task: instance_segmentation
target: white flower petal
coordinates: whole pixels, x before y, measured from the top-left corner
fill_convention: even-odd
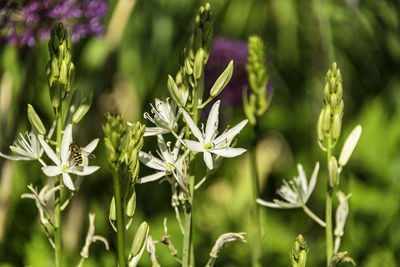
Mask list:
[[[186,145],[191,151],[196,152],[203,152],[205,151],[204,147],[201,143],[196,141],[190,140],[185,139],[184,141]]]
[[[169,132],[169,130],[159,127],[146,127],[144,135],[145,137],[148,136],[152,136],[160,134],[164,134]]]
[[[16,146],[10,146],[10,150],[13,152],[22,156],[28,157],[32,159],[34,159],[34,155],[31,153],[18,146],[14,145]]]
[[[43,172],[44,172],[46,176],[51,177],[61,174],[62,172],[59,166],[45,166],[41,168]]]
[[[62,174],[63,177],[63,181],[66,187],[67,187],[71,190],[74,191],[75,189],[75,187],[69,174],[64,172]]]
[[[92,153],[94,151],[98,144],[99,140],[99,138],[96,138],[87,145],[84,148],[83,146],[83,150],[89,153]]]
[[[319,162],[316,162],[316,164],[310,180],[310,181],[307,193],[306,192],[306,197],[305,201],[306,203],[308,199],[312,193],[315,187],[317,180],[318,173],[319,169]]]
[[[210,170],[214,169],[213,168],[213,161],[211,153],[207,151],[205,151],[203,155],[203,160],[204,158],[205,163]]]
[[[256,202],[261,205],[264,206],[272,208],[281,208],[281,206],[277,204],[272,202],[268,202],[258,198]]]
[[[306,195],[308,191],[308,183],[307,179],[303,166],[300,164],[298,164],[297,167],[299,175],[298,178],[300,182],[299,186],[298,184],[297,186],[301,188],[301,192],[302,196],[306,196]],[[304,201],[305,203],[305,199],[303,199]]]
[[[75,166],[70,168],[69,167],[68,172],[81,176],[84,176],[89,175],[93,173],[99,169],[101,167],[97,166]]]
[[[19,160],[33,160],[33,158],[31,157],[20,156],[16,156],[6,155],[0,152],[0,156],[7,159],[12,160],[18,161]]]
[[[218,118],[219,112],[220,100],[217,100],[212,107],[207,120],[205,132],[205,138],[204,143],[208,143],[212,141],[211,140],[214,134],[217,132],[218,128]]]
[[[164,171],[167,169],[167,166],[159,159],[150,154],[140,151],[139,154],[139,160],[148,167],[152,168],[157,170]]]
[[[194,136],[201,142],[203,142],[204,141],[203,136],[201,132],[192,119],[188,113],[184,110],[182,110],[184,117],[189,126],[190,129]]]
[[[69,147],[72,143],[73,142],[72,135],[72,124],[70,124],[65,128],[61,143],[61,161],[62,163],[66,163],[69,157]]]
[[[137,181],[137,183],[141,184],[157,180],[167,175],[167,173],[165,172],[157,172],[157,173],[143,177],[139,178]]]
[[[227,157],[230,158],[238,156],[246,152],[246,149],[240,148],[225,147],[225,148],[210,149],[209,151],[212,153],[216,154],[223,157]]]
[[[224,142],[225,141],[229,144],[233,139],[244,127],[247,123],[248,121],[247,119],[242,121],[230,129],[225,132],[215,139],[214,139],[213,143],[217,145]]]
[[[39,137],[39,141],[44,150],[49,158],[57,165],[60,165],[60,159],[59,159],[51,148],[43,138],[44,137],[40,135]]]

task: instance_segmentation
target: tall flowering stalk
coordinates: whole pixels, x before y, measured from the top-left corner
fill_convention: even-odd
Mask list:
[[[195,190],[199,189],[209,176],[219,165],[223,157],[236,157],[247,151],[242,148],[231,147],[235,137],[245,126],[248,120],[244,120],[235,126],[219,133],[219,115],[220,101],[215,102],[204,125],[199,126],[199,120],[203,108],[221,93],[232,77],[233,67],[233,62],[231,61],[209,90],[207,99],[203,100],[204,86],[204,67],[208,60],[212,41],[212,14],[210,6],[207,2],[199,11],[194,20],[193,31],[183,51],[181,64],[175,78],[168,76],[167,86],[171,97],[164,100],[155,99],[155,106],[151,105],[151,113],[145,113],[144,117],[151,122],[154,126],[146,128],[145,137],[157,136],[158,149],[156,153],[139,152],[139,160],[146,166],[155,170],[156,172],[138,179],[138,183],[144,183],[159,180],[164,180],[170,183],[172,192],[171,205],[174,208],[177,220],[183,234],[182,255],[178,253],[167,235],[163,236],[159,243],[166,244],[175,260],[185,267],[194,266],[194,251],[192,237],[192,218]],[[229,237],[216,243],[221,245],[210,254],[209,266],[213,265],[223,244],[232,241],[244,241],[243,233],[229,233]],[[147,240],[147,249],[154,267],[158,265],[155,255],[155,242],[150,236]],[[202,172],[194,165],[197,154],[203,158],[205,167]],[[171,137],[175,139],[175,146],[167,140]],[[182,210],[184,215],[184,221],[180,220]],[[195,177],[195,173],[201,173],[201,177]]]
[[[133,124],[124,123],[122,116],[106,114],[107,121],[103,128],[106,147],[108,151],[108,162],[111,168],[113,175],[114,194],[110,206],[109,220],[112,227],[117,233],[117,259],[119,266],[127,266],[128,262],[130,266],[136,266],[143,252],[143,248],[146,244],[148,232],[148,225],[144,221],[136,234],[129,257],[125,257],[125,232],[130,227],[135,210],[136,204],[135,183],[137,182],[139,171],[139,153],[143,145],[143,135],[145,131],[145,126],[138,122]]]
[[[40,222],[52,247],[55,251],[55,266],[62,266],[63,259],[62,240],[62,211],[67,208],[70,200],[78,189],[82,180],[80,177],[92,174],[100,168],[96,166],[89,166],[89,156],[97,146],[99,139],[95,139],[82,149],[73,142],[73,128],[84,116],[90,108],[91,96],[80,99],[80,91],[71,89],[75,73],[74,65],[71,60],[72,57],[68,39],[68,34],[62,23],[57,23],[52,29],[49,44],[50,59],[47,65],[47,72],[51,103],[55,116],[53,125],[48,132],[42,121],[32,105],[28,104],[28,118],[32,128],[31,132],[26,134],[26,139],[22,134],[18,141],[10,148],[16,155],[8,156],[1,153],[0,155],[11,160],[37,160],[42,166],[43,173],[49,177],[54,177],[53,188],[46,184],[40,191],[29,184],[28,188],[32,192],[21,197],[34,199],[39,212]],[[90,215],[90,225],[85,246],[81,254],[80,267],[89,255],[89,248],[91,243],[97,240],[103,241],[108,249],[108,244],[106,239],[95,234],[94,223],[94,215]],[[46,163],[41,156],[45,153],[53,164]],[[57,140],[51,140],[55,130]],[[54,205],[48,200],[54,196]]]
[[[258,203],[264,206],[275,208],[287,209],[292,208],[302,208],[306,214],[321,226],[325,228],[326,236],[326,267],[332,267],[341,262],[354,262],[351,258],[346,256],[347,252],[339,252],[341,239],[344,233],[344,228],[347,216],[349,211],[348,200],[351,194],[346,195],[338,189],[340,182],[340,175],[344,167],[347,163],[356,146],[361,135],[362,129],[360,125],[356,126],[345,141],[338,160],[333,154],[333,150],[337,143],[341,133],[341,127],[344,107],[343,96],[342,78],[341,73],[336,63],[333,63],[331,69],[327,72],[324,90],[324,106],[319,115],[317,126],[317,140],[320,147],[327,155],[326,159],[328,171],[327,187],[325,207],[325,222],[321,219],[308,208],[306,204],[311,195],[316,184],[319,167],[319,163],[317,162],[312,175],[310,182],[308,182],[301,164],[298,165],[299,175],[289,182],[284,181],[284,185],[278,190],[278,194],[286,201],[276,199],[272,202],[268,202],[261,199],[257,199]],[[335,190],[340,203],[336,211],[336,225],[335,230],[333,233],[332,211],[333,207],[332,202],[332,197]],[[295,266],[305,266],[305,259],[303,263],[297,262]],[[332,239],[335,235],[335,241]]]
[[[256,36],[251,36],[248,41],[248,62],[246,66],[251,91],[248,97],[248,88],[243,88],[243,105],[245,113],[250,123],[253,127],[253,136],[250,153],[250,159],[252,174],[252,196],[251,203],[252,203],[250,235],[252,248],[251,250],[252,260],[252,267],[261,266],[261,230],[260,223],[259,208],[255,200],[259,194],[259,181],[256,151],[257,144],[261,136],[259,126],[259,119],[268,110],[272,96],[272,89],[268,85],[269,74],[266,62],[266,57],[264,44],[260,38]]]

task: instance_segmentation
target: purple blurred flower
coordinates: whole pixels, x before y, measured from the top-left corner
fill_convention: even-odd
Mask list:
[[[61,1],[53,0],[26,0],[21,3],[19,8],[12,7],[8,11],[6,6],[0,14],[0,19],[5,20],[0,25],[0,31],[9,42],[23,46],[27,45],[31,47],[35,45],[37,41],[43,41],[49,39],[51,26],[60,21],[63,22],[70,33],[74,42],[89,35],[100,35],[104,33],[105,29],[101,22],[108,9],[108,3],[104,0],[65,0]]]
[[[247,86],[249,89],[249,84],[245,65],[247,62],[248,51],[246,42],[219,37],[214,40],[208,62],[205,68],[205,88],[211,88],[214,83],[227,66],[232,59],[234,62],[233,73],[230,81],[219,96],[223,103],[229,105],[241,105],[242,101],[242,93],[243,87]]]
[[[218,97],[226,105],[242,105],[242,91],[245,86],[250,92],[250,88],[246,68],[248,53],[248,49],[247,42],[219,37],[214,40],[211,50],[208,62],[205,68],[205,88],[210,89],[219,76],[229,64],[230,60],[234,60],[234,65],[232,77],[230,81]],[[272,92],[272,87],[271,80],[269,80],[267,86],[267,99],[269,98]],[[208,96],[206,91],[205,100]]]

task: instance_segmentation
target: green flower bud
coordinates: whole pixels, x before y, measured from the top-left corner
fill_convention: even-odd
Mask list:
[[[232,76],[233,72],[233,60],[231,60],[228,65],[224,71],[218,78],[212,87],[210,91],[210,95],[211,97],[215,97],[219,95],[219,93],[223,90],[230,80]]]
[[[331,188],[334,188],[339,185],[339,177],[338,166],[336,158],[333,156],[332,156],[329,162],[328,168],[329,172],[329,184]]]
[[[338,103],[337,95],[334,93],[330,95],[330,103],[332,112],[334,112],[337,107]]]
[[[55,57],[54,56],[51,60],[51,72],[52,76],[57,77],[59,76],[59,66],[58,59]]]
[[[336,92],[339,103],[342,99],[343,95],[343,89],[342,82],[339,82],[336,89],[337,89],[337,92]]]
[[[329,105],[325,106],[322,124],[324,132],[326,135],[329,134],[330,129],[331,125],[331,115],[332,115],[330,106]]]
[[[91,91],[88,96],[83,99],[80,104],[73,116],[72,118],[72,122],[75,124],[77,124],[84,116],[88,111],[89,110],[92,103],[93,93],[93,91]]]
[[[198,51],[198,49],[202,48],[203,44],[203,32],[201,28],[197,28],[194,34],[193,46],[193,50],[196,51]]]
[[[334,141],[336,141],[338,140],[340,136],[341,130],[342,119],[341,114],[337,113],[335,113],[333,118],[332,133],[332,137]]]
[[[63,61],[61,65],[60,71],[60,75],[59,79],[61,84],[64,86],[66,86],[68,84],[69,80],[68,78],[69,70],[67,65],[66,62]]]
[[[27,108],[28,118],[31,124],[32,128],[36,129],[41,135],[45,135],[46,134],[46,130],[40,118],[33,108],[29,103],[28,106],[28,110]]]
[[[111,198],[110,208],[110,212],[108,214],[108,220],[109,220],[111,225],[115,232],[117,232],[117,228],[115,226],[115,222],[117,219],[117,210],[115,206],[115,200],[114,195],[112,199]]]
[[[324,109],[322,110],[321,111],[318,119],[317,128],[317,134],[318,140],[321,144],[324,141],[325,137],[323,126],[323,122],[325,111],[324,113]]]
[[[184,66],[186,74],[188,75],[192,75],[193,73],[193,63],[191,61],[190,57],[186,57],[184,62]]]
[[[128,218],[134,217],[133,216],[135,211],[136,205],[136,195],[134,190],[131,196],[128,201],[126,209],[126,214]]]
[[[136,267],[146,247],[148,237],[149,233],[149,225],[144,220],[140,226],[135,235],[132,244],[131,250],[129,256],[129,267]]]
[[[296,239],[292,249],[291,256],[292,267],[304,267],[306,266],[307,246],[305,241],[302,235],[300,234]]]
[[[324,90],[324,100],[325,104],[328,104],[330,100],[330,95],[329,84],[327,83],[325,83]]]
[[[342,167],[346,165],[356,146],[361,135],[362,131],[362,127],[358,124],[349,135],[344,144],[339,158],[339,165]]]
[[[173,99],[178,106],[184,107],[184,102],[180,92],[172,76],[168,75],[168,79],[167,86],[170,94]]]
[[[58,79],[54,79],[51,84],[50,91],[51,102],[54,108],[57,109],[60,105],[61,101],[61,97],[62,85],[60,84]]]
[[[204,50],[201,48],[200,47],[197,51],[195,58],[193,69],[193,74],[196,79],[199,79],[203,71],[204,64],[203,66],[204,60]]]

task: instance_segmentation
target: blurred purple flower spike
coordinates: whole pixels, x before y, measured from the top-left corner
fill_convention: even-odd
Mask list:
[[[234,61],[234,65],[232,77],[230,81],[217,99],[221,99],[224,105],[234,105],[232,106],[242,105],[242,91],[245,86],[250,92],[250,88],[246,68],[248,53],[248,49],[247,42],[226,38],[219,37],[214,40],[208,62],[205,68],[205,88],[210,88],[232,59]],[[270,78],[267,85],[267,99],[269,99],[271,95],[273,86]],[[206,94],[205,98],[209,96]]]
[[[76,42],[89,35],[94,35],[98,36],[104,33],[105,28],[101,21],[109,9],[106,0],[87,0],[83,1],[75,0],[65,0],[61,1],[53,0],[37,0],[27,1],[22,1],[19,8],[11,8],[0,13],[0,18],[4,21],[0,26],[1,28],[5,28],[5,34],[4,38],[10,43],[22,46],[26,45],[32,47],[39,41],[41,42],[49,39],[51,26],[58,22],[63,22],[70,33],[74,42]]]

